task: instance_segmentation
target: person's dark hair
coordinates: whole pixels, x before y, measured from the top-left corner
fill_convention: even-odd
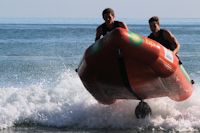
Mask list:
[[[151,17],[149,20],[149,24],[153,22],[158,22],[156,23],[160,24],[159,19],[159,17],[155,16]]]
[[[114,10],[110,8],[107,8],[103,10],[102,15],[103,16],[105,15],[103,14],[111,13],[112,16],[115,16],[114,11]]]

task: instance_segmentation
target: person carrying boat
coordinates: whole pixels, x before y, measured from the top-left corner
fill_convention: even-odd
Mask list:
[[[154,40],[158,42],[162,45],[168,49],[169,49],[177,56],[179,60],[179,64],[183,64],[182,63],[178,55],[179,49],[180,49],[180,45],[176,38],[169,30],[163,29],[160,28],[160,24],[159,17],[155,16],[154,16],[149,19],[149,24],[150,30],[153,32],[147,37]],[[194,84],[194,80],[191,80],[191,83]]]
[[[109,32],[118,27],[124,28],[128,30],[128,28],[125,23],[124,23],[120,21],[115,21],[115,17],[114,10],[110,8],[107,8],[103,10],[102,15],[103,18],[105,22],[97,27],[96,32],[96,36],[95,41],[96,41],[102,37],[100,36],[103,36],[107,34]]]
[[[159,17],[155,16],[154,16],[149,19],[149,24],[150,30],[153,32],[147,37],[150,38],[158,42],[162,45],[168,49],[169,49],[175,53],[176,54],[177,54],[180,48],[180,45],[176,38],[169,30],[163,29],[160,28],[160,24]]]

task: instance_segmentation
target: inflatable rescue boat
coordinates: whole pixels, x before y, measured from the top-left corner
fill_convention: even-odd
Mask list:
[[[191,96],[192,92],[192,85],[191,80],[189,76],[177,57],[174,53],[167,49],[157,42],[146,37],[141,36],[137,34],[126,30],[122,28],[117,28],[93,44],[86,50],[82,59],[77,69],[78,74],[83,84],[87,89],[94,97],[98,102],[105,104],[112,104],[115,100],[120,99],[133,99],[142,100],[152,98],[163,97],[167,96],[176,101],[182,101],[186,99]]]

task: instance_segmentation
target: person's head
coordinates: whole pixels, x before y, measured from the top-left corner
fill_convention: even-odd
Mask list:
[[[106,24],[110,24],[114,22],[115,14],[114,15],[114,10],[110,8],[107,8],[103,10],[102,15],[103,19],[104,19]]]
[[[154,16],[150,18],[149,21],[149,25],[152,32],[155,33],[159,31],[160,30],[160,26],[159,17],[155,16]]]

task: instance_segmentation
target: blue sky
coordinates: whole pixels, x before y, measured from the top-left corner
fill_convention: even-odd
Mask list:
[[[154,15],[159,16],[163,18],[200,18],[200,0],[0,0],[0,18],[101,18],[101,13],[104,8],[109,7],[113,8],[115,10],[117,18],[132,18],[141,19],[148,18]]]

